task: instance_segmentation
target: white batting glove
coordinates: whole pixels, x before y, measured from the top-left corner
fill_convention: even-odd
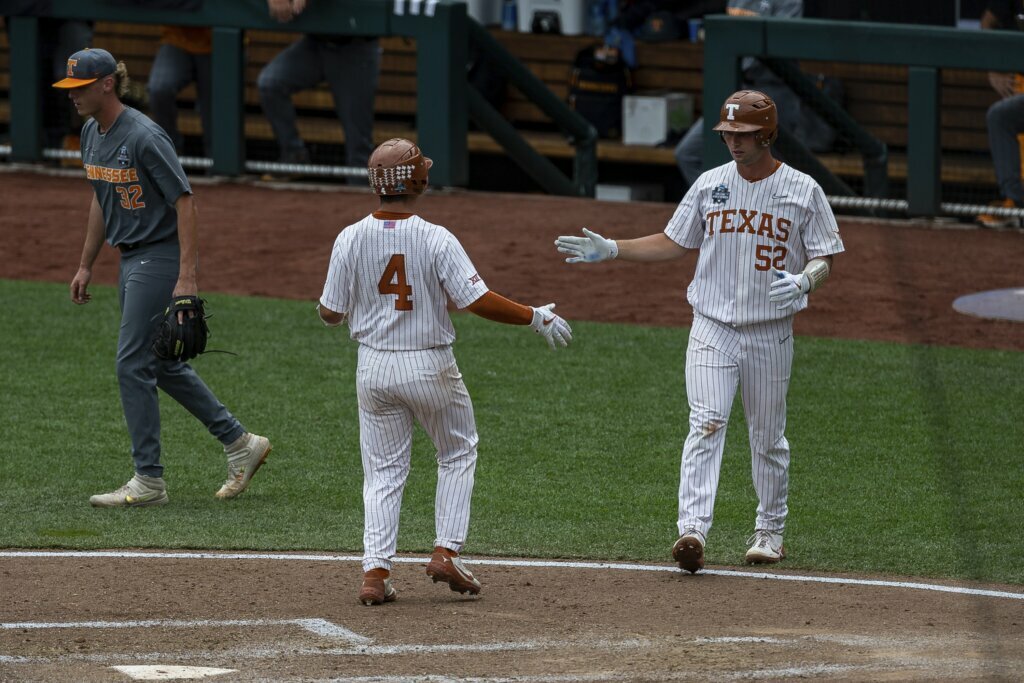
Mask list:
[[[778,304],[777,308],[781,310],[789,306],[802,296],[810,291],[811,283],[809,278],[803,273],[795,275],[783,270],[772,269],[772,273],[777,279],[770,286],[769,300]]]
[[[607,239],[583,227],[585,237],[569,236],[559,236],[555,242],[559,252],[569,254],[570,258],[565,259],[567,263],[573,263],[586,262],[591,263],[614,259],[618,253],[618,246],[614,240]]]
[[[563,318],[553,313],[554,303],[539,307],[532,307],[533,313],[533,319],[530,326],[533,330],[544,337],[553,350],[557,350],[556,343],[563,347],[567,347],[572,338],[571,328]]]

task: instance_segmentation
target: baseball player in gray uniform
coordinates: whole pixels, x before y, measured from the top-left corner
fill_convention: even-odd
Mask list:
[[[437,448],[438,475],[435,502],[436,539],[426,575],[460,593],[478,594],[482,586],[459,557],[467,536],[478,440],[472,404],[451,348],[456,336],[448,313],[448,301],[490,320],[531,327],[554,347],[567,345],[571,339],[570,325],[553,313],[554,303],[536,308],[518,304],[489,290],[456,237],[442,226],[432,224],[413,213],[418,197],[426,190],[431,161],[409,140],[392,139],[379,146],[369,158],[369,183],[380,198],[380,210],[341,231],[334,244],[318,312],[324,323],[333,326],[347,320],[351,338],[359,343],[357,377],[361,451],[364,476],[364,579],[357,598],[365,605],[383,604],[397,597],[389,574],[396,549],[402,493],[409,472],[414,420],[421,424]]]
[[[683,198],[663,232],[637,239],[614,241],[584,229],[585,237],[561,236],[555,243],[570,263],[593,262],[616,258],[634,261],[659,261],[677,258],[690,249],[699,249],[696,273],[686,292],[694,311],[685,364],[690,429],[682,453],[678,514],[679,537],[671,552],[681,568],[695,573],[703,567],[705,542],[711,523],[731,407],[739,386],[749,427],[753,482],[760,502],[745,558],[750,563],[774,563],[785,557],[783,538],[786,517],[790,447],[785,437],[786,401],[793,356],[793,316],[808,306],[808,294],[822,285],[830,273],[834,255],[844,250],[835,219],[819,185],[810,177],[774,159],[770,147],[777,134],[778,121],[775,103],[764,93],[746,90],[733,93],[723,104],[716,129],[729,149],[733,161],[703,173]]]
[[[160,459],[160,418],[157,389],[162,389],[202,422],[225,447],[228,477],[215,496],[227,500],[244,491],[272,448],[267,438],[247,432],[187,363],[158,360],[151,348],[156,329],[172,296],[197,295],[197,212],[191,189],[168,135],[145,115],[122,104],[119,97],[127,86],[126,68],[103,49],[87,49],[72,54],[67,61],[67,77],[53,85],[66,90],[78,113],[91,119],[82,127],[82,164],[94,190],[80,265],[70,285],[71,300],[77,304],[88,304],[92,267],[104,240],[120,250],[119,301],[122,312],[116,362],[121,398],[131,442],[136,475],[115,491],[90,497],[90,503],[97,507],[151,506],[169,502]]]

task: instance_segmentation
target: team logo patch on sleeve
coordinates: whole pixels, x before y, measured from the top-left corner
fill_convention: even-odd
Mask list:
[[[121,166],[128,166],[130,163],[130,158],[128,152],[127,146],[123,144],[118,151],[117,160]]]
[[[481,277],[476,273],[473,274],[473,275],[469,277],[469,283],[472,284],[477,284],[481,281]]]
[[[712,199],[714,204],[723,204],[729,200],[730,192],[725,184],[720,184],[714,188],[712,192]]]

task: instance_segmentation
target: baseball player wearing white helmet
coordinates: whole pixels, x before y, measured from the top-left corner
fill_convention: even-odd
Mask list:
[[[678,258],[691,248],[700,250],[695,275],[686,292],[694,311],[685,364],[690,429],[682,453],[678,516],[679,535],[671,553],[682,569],[697,573],[704,565],[705,540],[711,526],[729,415],[738,386],[749,426],[753,482],[760,502],[745,558],[748,563],[776,563],[784,557],[783,535],[786,518],[790,448],[785,436],[787,394],[793,358],[793,317],[808,305],[808,294],[820,287],[830,274],[834,255],[844,250],[835,219],[821,188],[813,179],[773,158],[770,147],[778,132],[776,104],[762,92],[743,90],[725,99],[716,128],[734,160],[702,174],[683,198],[663,232],[636,239],[613,241],[584,228],[584,237],[562,236],[555,241],[559,251],[568,255],[567,263],[596,262],[616,258],[632,261],[660,261]]]
[[[489,290],[456,237],[443,227],[429,223],[412,212],[419,197],[425,191],[432,162],[409,140],[391,139],[378,147],[369,158],[369,183],[381,200],[380,210],[341,231],[334,244],[328,274],[317,311],[326,325],[338,325],[347,320],[351,337],[359,343],[357,380],[364,487],[364,578],[357,599],[370,606],[396,599],[390,575],[396,547],[401,498],[409,470],[414,420],[419,421],[437,448],[438,474],[435,504],[436,540],[426,572],[435,582],[443,581],[455,592],[477,594],[482,586],[459,557],[467,536],[478,440],[472,405],[451,349],[455,336],[447,307],[448,301],[490,320],[527,326],[543,336],[553,349],[571,342],[571,329],[550,304],[536,308],[518,304]]]

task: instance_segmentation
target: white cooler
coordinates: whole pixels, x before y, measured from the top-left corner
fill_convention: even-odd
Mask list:
[[[553,15],[558,17],[561,35],[579,35],[584,32],[586,12],[586,0],[518,0],[517,14],[519,31],[526,33],[532,32],[533,21],[535,16],[540,17]]]

